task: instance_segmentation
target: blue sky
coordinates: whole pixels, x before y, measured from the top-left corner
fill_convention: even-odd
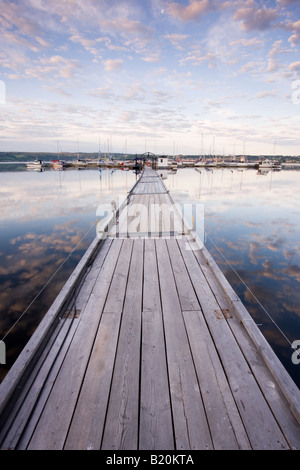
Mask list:
[[[62,150],[92,152],[103,151],[141,153],[145,151],[173,154],[187,153],[254,154],[300,155],[299,119],[300,115],[300,0],[210,0],[36,0],[16,1],[0,0],[0,151],[57,151],[57,141]]]

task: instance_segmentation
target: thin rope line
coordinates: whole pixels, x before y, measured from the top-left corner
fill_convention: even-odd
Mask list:
[[[285,334],[273,319],[266,309],[265,308],[257,298],[253,292],[250,288],[242,278],[231,264],[227,259],[226,257],[220,250],[214,242],[207,234],[205,231],[205,236],[209,239],[226,262],[236,275],[245,286],[250,293],[266,314],[279,331],[290,345],[292,345],[291,341],[289,340]]]
[[[20,316],[6,333],[2,339],[3,342],[4,340],[8,335],[15,327],[27,312],[40,295],[45,289],[56,275],[66,262],[71,256],[83,240],[88,234],[94,226],[91,226],[89,230],[88,230],[77,244],[61,264],[38,293],[26,308]]]

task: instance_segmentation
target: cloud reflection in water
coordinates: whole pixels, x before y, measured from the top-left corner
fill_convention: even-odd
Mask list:
[[[96,210],[100,204],[124,198],[136,179],[136,175],[132,173],[91,170],[81,171],[69,170],[64,172],[46,171],[42,173],[18,172],[0,172],[0,195],[1,199],[0,214],[1,225],[0,240],[0,333],[1,339],[12,326],[84,236],[84,238],[75,251],[55,277],[5,339],[7,354],[7,366],[0,366],[0,381],[26,343],[87,248],[96,235]]]

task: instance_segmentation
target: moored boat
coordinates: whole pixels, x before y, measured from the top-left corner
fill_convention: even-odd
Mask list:
[[[273,160],[265,159],[265,160],[259,163],[259,169],[267,169],[280,170],[282,167],[281,163],[277,161]]]
[[[66,165],[66,162],[62,160],[54,160],[51,163],[51,167],[52,165],[53,169],[60,170],[65,169]]]
[[[38,159],[34,161],[26,163],[26,168],[30,170],[32,170],[41,171],[44,166],[45,166],[43,161]]]

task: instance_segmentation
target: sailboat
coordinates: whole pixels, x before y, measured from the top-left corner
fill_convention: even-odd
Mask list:
[[[58,156],[57,160],[52,160],[51,162],[51,166],[56,170],[61,170],[65,169],[66,165],[66,162],[64,160],[60,160],[59,155],[59,145],[57,141],[57,148]]]
[[[259,170],[263,169],[280,170],[281,170],[282,166],[280,162],[272,160],[266,159],[259,163]]]
[[[29,170],[42,171],[42,169],[45,165],[43,161],[39,159],[34,160],[36,161],[26,163],[26,168]]]

